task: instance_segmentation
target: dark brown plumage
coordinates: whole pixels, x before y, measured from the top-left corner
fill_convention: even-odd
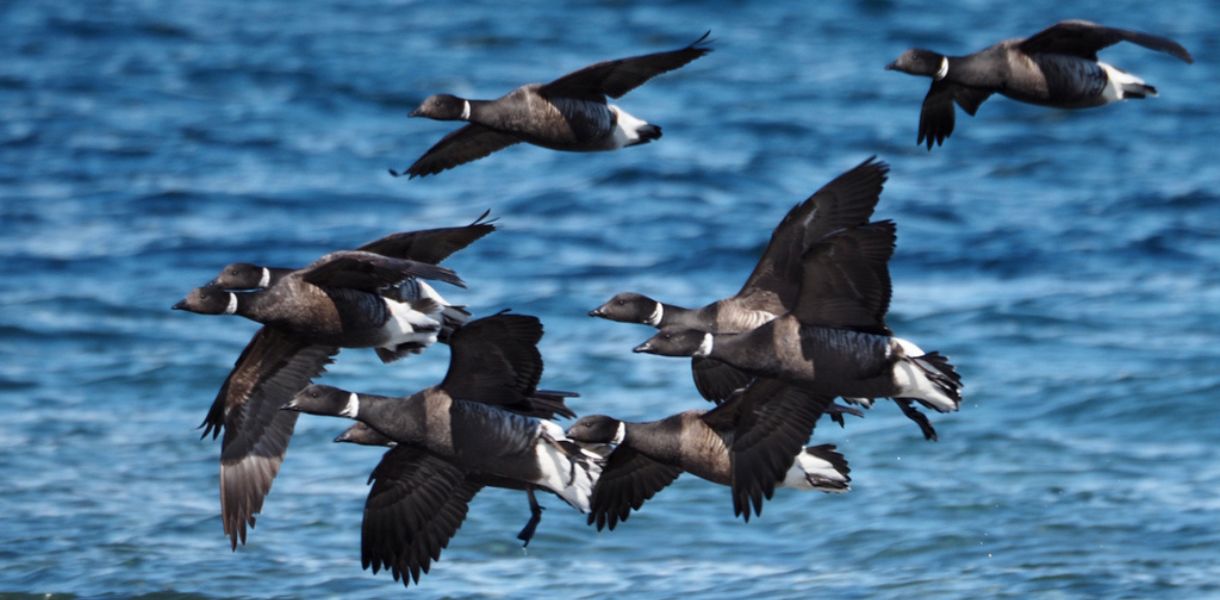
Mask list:
[[[859,165],[836,177],[789,210],[773,231],[761,257],[741,288],[735,295],[696,309],[690,309],[662,303],[640,294],[621,293],[593,311],[590,315],[623,322],[645,323],[658,328],[676,326],[716,333],[740,333],[751,330],[776,317],[793,310],[796,305],[803,275],[802,257],[814,243],[836,230],[866,224],[874,211],[888,174],[888,165],[871,157]],[[692,361],[692,375],[701,396],[717,403],[750,382],[751,376],[719,361],[704,357],[694,357]]]
[[[954,102],[973,117],[981,104],[995,92],[1025,103],[1070,109],[1095,107],[1129,98],[1142,98],[1157,94],[1157,89],[1137,77],[1099,61],[1097,53],[1106,47],[1125,41],[1168,54],[1190,64],[1194,60],[1186,49],[1168,38],[1131,30],[1107,27],[1083,20],[1071,20],[1058,23],[1028,38],[1006,40],[966,56],[945,56],[929,50],[909,49],[886,68],[915,75],[932,77],[933,81],[922,104],[916,144],[941,145],[955,129]]]
[[[711,51],[705,43],[708,33],[682,49],[601,62],[575,71],[546,84],[525,84],[495,100],[468,100],[449,95],[437,95],[427,98],[411,115],[443,120],[462,120],[471,123],[445,136],[404,171],[412,178],[429,175],[478,159],[518,142],[524,142],[556,150],[581,152],[610,150],[649,142],[662,136],[660,128],[635,118],[607,102],[607,98],[618,98],[657,75],[679,68]],[[402,174],[391,169],[392,176]]]

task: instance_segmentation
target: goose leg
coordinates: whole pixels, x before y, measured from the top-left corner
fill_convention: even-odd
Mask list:
[[[542,511],[546,509],[538,503],[536,498],[533,486],[528,486],[526,490],[528,497],[531,516],[524,528],[518,533],[517,538],[523,541],[523,548],[528,546],[541,519]]]
[[[894,398],[895,402],[906,416],[917,424],[920,428],[925,438],[930,441],[938,441],[938,436],[935,430],[926,416],[912,405],[912,400],[907,398]]]

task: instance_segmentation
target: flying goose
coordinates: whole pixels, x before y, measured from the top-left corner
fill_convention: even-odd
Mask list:
[[[760,378],[711,411],[690,410],[654,422],[632,423],[603,415],[582,416],[567,432],[568,438],[581,443],[608,444],[614,446],[595,488],[588,523],[612,529],[685,471],[709,481],[731,487],[734,513],[749,521],[751,507],[756,515],[761,515],[763,497],[770,498],[776,486],[843,493],[849,489],[848,462],[830,445],[804,447],[820,415],[834,407],[830,396],[820,396],[774,379]]]
[[[494,220],[485,220],[491,211],[486,211],[468,226],[394,233],[361,246],[355,250],[378,254],[392,258],[437,265],[449,256],[495,230]],[[271,267],[245,262],[227,264],[211,282],[227,291],[245,291],[268,289],[298,269]],[[404,302],[431,299],[441,307],[443,321],[442,334],[446,334],[465,322],[470,316],[463,306],[454,305],[446,300],[431,286],[419,279],[411,277],[399,284],[383,289],[381,293],[393,300]],[[400,353],[392,350],[377,348],[378,353],[385,363],[400,357]]]
[[[883,321],[892,295],[887,264],[894,250],[895,226],[888,220],[834,232],[812,246],[803,259],[803,277],[794,310],[749,332],[737,334],[711,333],[679,326],[665,327],[634,351],[671,356],[698,356],[718,359],[755,376],[775,378],[819,394],[855,399],[894,398],[907,416],[916,422],[928,439],[937,439],[928,419],[909,404],[914,401],[941,412],[956,411],[960,403],[960,378],[947,360],[936,352],[926,353],[912,342],[893,336]]]
[[[495,100],[464,99],[447,94],[429,96],[411,113],[412,117],[427,117],[431,119],[465,121],[469,124],[445,136],[405,171],[410,178],[429,175],[478,159],[518,142],[525,142],[555,150],[583,152],[612,150],[646,143],[661,137],[661,128],[636,118],[617,106],[607,102],[607,98],[618,98],[658,75],[681,67],[711,51],[705,43],[709,32],[682,49],[595,63],[545,84],[534,83],[523,85]],[[389,171],[396,177],[404,173]]]
[[[242,352],[216,396],[202,425],[204,437],[217,438],[223,431],[220,474],[221,518],[232,549],[246,541],[247,527],[252,527],[281,465],[296,422],[296,414],[278,412],[279,407],[321,373],[341,347],[383,345],[401,352],[400,346],[419,347],[433,340],[440,327],[439,310],[431,300],[403,304],[381,297],[376,290],[411,277],[434,277],[461,283],[450,269],[363,252],[347,251],[329,254],[310,266],[281,278],[270,288],[253,292],[229,292],[211,283],[195,290],[173,308],[208,314],[242,314],[264,323]]]
[[[626,292],[618,294],[588,314],[614,321],[645,324],[656,328],[679,327],[714,333],[744,333],[792,310],[798,297],[801,275],[801,257],[812,244],[831,232],[841,228],[866,224],[874,211],[890,166],[871,157],[859,165],[840,175],[789,210],[772,232],[770,240],[759,261],[741,289],[734,296],[694,309],[663,303],[638,293]],[[692,375],[701,396],[718,403],[749,382],[749,375],[722,362],[706,357],[694,357],[692,361]]]
[[[930,151],[934,142],[939,146],[954,131],[954,101],[971,117],[991,94],[996,93],[1027,103],[1068,109],[1096,107],[1130,98],[1140,99],[1157,95],[1157,89],[1136,76],[1098,60],[1097,53],[1104,48],[1124,41],[1169,54],[1187,63],[1194,62],[1187,49],[1167,38],[1130,30],[1107,27],[1083,20],[1070,20],[1060,22],[1028,38],[1006,40],[966,56],[946,56],[926,49],[909,49],[885,68],[914,75],[932,77],[933,81],[922,105],[916,145],[925,143]]]
[[[452,335],[450,367],[442,383],[402,398],[361,394],[323,385],[312,385],[298,392],[283,409],[317,415],[346,417],[362,422],[396,443],[373,473],[374,485],[366,504],[362,537],[362,561],[367,567],[387,569],[406,585],[428,569],[429,558],[436,560],[465,517],[467,504],[486,482],[480,477],[488,476],[530,489],[537,487],[553,493],[582,512],[588,512],[593,488],[602,469],[602,457],[571,442],[558,424],[538,417],[554,411],[540,410],[530,398],[544,368],[536,346],[543,330],[537,318],[503,313],[468,323]],[[531,493],[531,512],[538,510]]]

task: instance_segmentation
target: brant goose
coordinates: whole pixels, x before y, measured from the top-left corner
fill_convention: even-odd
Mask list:
[[[630,514],[685,471],[709,481],[731,487],[734,512],[748,522],[752,506],[755,515],[761,515],[763,497],[770,498],[776,486],[844,493],[849,489],[848,462],[830,445],[804,447],[821,413],[832,405],[831,397],[817,395],[774,379],[760,378],[732,398],[709,411],[690,410],[654,422],[630,423],[602,415],[584,416],[569,428],[567,437],[580,443],[608,444],[614,447],[594,490],[588,523],[613,530],[618,522],[627,520]]]
[[[646,143],[661,137],[661,128],[641,120],[607,101],[607,97],[618,98],[658,75],[681,67],[711,51],[705,43],[709,32],[682,49],[595,63],[545,84],[526,84],[495,100],[469,100],[446,94],[429,96],[410,114],[438,120],[461,120],[469,124],[445,136],[404,172],[411,178],[433,174],[483,157],[520,141],[561,151],[605,151]],[[390,170],[396,178],[403,173]]]
[[[486,487],[495,487],[526,492],[529,500],[530,517],[524,528],[518,533],[517,538],[523,542],[523,546],[528,546],[540,521],[543,508],[537,501],[534,495],[534,486],[510,479],[502,478],[483,473],[468,473],[466,477],[469,482]],[[383,435],[362,422],[358,421],[334,439],[335,443],[349,443],[368,446],[382,446],[392,448],[398,447],[397,442]],[[400,457],[394,459],[391,465],[380,466],[374,471],[374,475],[381,471],[381,481],[409,482],[409,468],[402,468],[398,462],[404,459]],[[370,567],[368,557],[373,554],[368,551],[363,551],[365,569]],[[429,568],[427,557],[423,557],[423,561],[420,567],[425,574]],[[375,540],[375,532],[371,532],[364,537]],[[380,490],[374,489],[369,496],[380,495]],[[376,478],[371,474],[369,481],[373,482]],[[428,452],[424,450],[412,449],[418,452]],[[418,583],[418,574],[413,577]],[[389,459],[385,456],[383,462]]]
[[[348,417],[364,423],[396,443],[373,475],[375,483],[366,505],[362,544],[364,564],[387,569],[408,584],[407,574],[416,581],[427,566],[427,556],[436,560],[464,518],[467,504],[483,484],[471,474],[487,475],[528,489],[536,487],[552,492],[582,512],[589,512],[592,490],[602,469],[602,457],[571,442],[557,423],[535,417],[554,411],[536,406],[531,398],[544,366],[536,345],[543,332],[538,318],[503,313],[468,323],[452,335],[450,367],[442,383],[406,397],[396,398],[355,393],[328,386],[312,385],[297,393],[283,409],[319,415]]]
[[[960,378],[946,358],[935,352],[927,353],[911,342],[891,335],[883,320],[892,295],[887,264],[894,250],[895,226],[891,221],[881,221],[832,233],[812,247],[803,259],[803,277],[795,310],[746,333],[721,335],[680,326],[665,327],[633,351],[672,356],[699,356],[715,358],[755,375],[776,378],[821,394],[842,396],[850,401],[883,397],[894,398],[906,415],[918,424],[928,440],[937,439],[928,419],[909,404],[914,401],[941,412],[956,411],[960,403]]]
[[[1170,55],[1189,63],[1193,62],[1191,55],[1179,44],[1167,38],[1129,30],[1108,27],[1082,20],[1061,21],[1029,38],[1006,40],[967,56],[947,56],[925,49],[909,49],[885,68],[934,79],[921,108],[917,144],[925,143],[930,151],[934,142],[939,146],[954,131],[954,101],[971,117],[991,94],[999,93],[1022,102],[1060,108],[1085,108],[1099,106],[1127,99],[1158,95],[1156,89],[1138,77],[1098,60],[1097,51],[1125,40]]]
[[[329,254],[308,267],[285,276],[268,289],[251,292],[228,292],[213,283],[196,289],[172,308],[207,314],[242,314],[265,324],[245,347],[216,397],[201,426],[214,440],[223,430],[220,482],[222,523],[234,550],[239,542],[244,543],[282,462],[296,421],[293,415],[279,414],[277,409],[321,373],[341,347],[377,346],[384,361],[433,341],[440,326],[440,307],[430,300],[402,303],[380,296],[376,290],[411,276],[440,278],[460,284],[454,273],[446,268],[363,252],[347,251]]]
[[[468,226],[395,233],[361,246],[356,249],[389,257],[436,265],[452,254],[495,230],[494,220],[485,220],[491,211],[486,211]],[[223,268],[212,282],[228,291],[243,291],[267,289],[297,269],[262,266],[250,263],[232,263]],[[395,286],[384,289],[381,294],[399,302],[409,302],[428,298],[441,305],[444,322],[442,334],[462,325],[470,316],[464,307],[450,304],[431,286],[419,279],[412,277]],[[397,358],[397,352],[379,349],[386,361]]]
[[[362,251],[340,251],[330,253],[306,267],[283,276],[268,288],[234,292],[211,283],[196,289],[172,308],[204,314],[237,314],[319,343],[351,348],[373,347],[384,363],[435,343],[444,323],[444,308],[436,299],[425,297],[403,302],[386,295],[385,290],[400,284],[409,278],[437,279],[465,287],[460,278],[448,268]]]
[[[615,321],[646,324],[658,328],[676,326],[714,333],[744,333],[792,310],[797,299],[801,274],[800,258],[812,244],[830,232],[841,228],[866,224],[874,211],[889,170],[888,164],[871,157],[858,166],[840,175],[791,209],[776,227],[759,261],[741,289],[734,296],[694,309],[663,303],[640,294],[628,292],[618,294],[588,315]],[[692,361],[692,376],[702,397],[718,403],[749,382],[750,376],[722,362],[706,357],[694,357]]]

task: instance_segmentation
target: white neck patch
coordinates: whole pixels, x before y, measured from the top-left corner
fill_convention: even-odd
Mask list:
[[[269,287],[271,275],[269,269],[266,267],[262,267],[261,272],[261,277],[258,286],[260,288],[265,288]]]
[[[942,61],[938,70],[934,77],[935,80],[940,80],[944,79],[947,75],[949,71],[949,62],[947,57],[942,57]]]
[[[468,120],[471,115],[471,106],[469,100],[464,100],[463,109],[460,119],[464,120]]]
[[[659,325],[662,320],[664,312],[662,303],[657,302],[654,310],[646,321],[646,324],[655,327]]]
[[[226,308],[223,314],[230,315],[235,314],[238,307],[238,302],[237,295],[232,292],[228,292],[229,300]]]
[[[705,333],[703,340],[699,347],[692,356],[702,357],[709,356],[712,351],[714,343],[713,334],[711,333]]]
[[[345,408],[340,412],[340,416],[348,417],[353,419],[357,418],[359,409],[359,403],[358,396],[355,392],[351,392]]]
[[[620,421],[615,435],[613,439],[611,440],[611,444],[616,445],[620,445],[624,441],[626,434],[626,430],[625,423]]]

